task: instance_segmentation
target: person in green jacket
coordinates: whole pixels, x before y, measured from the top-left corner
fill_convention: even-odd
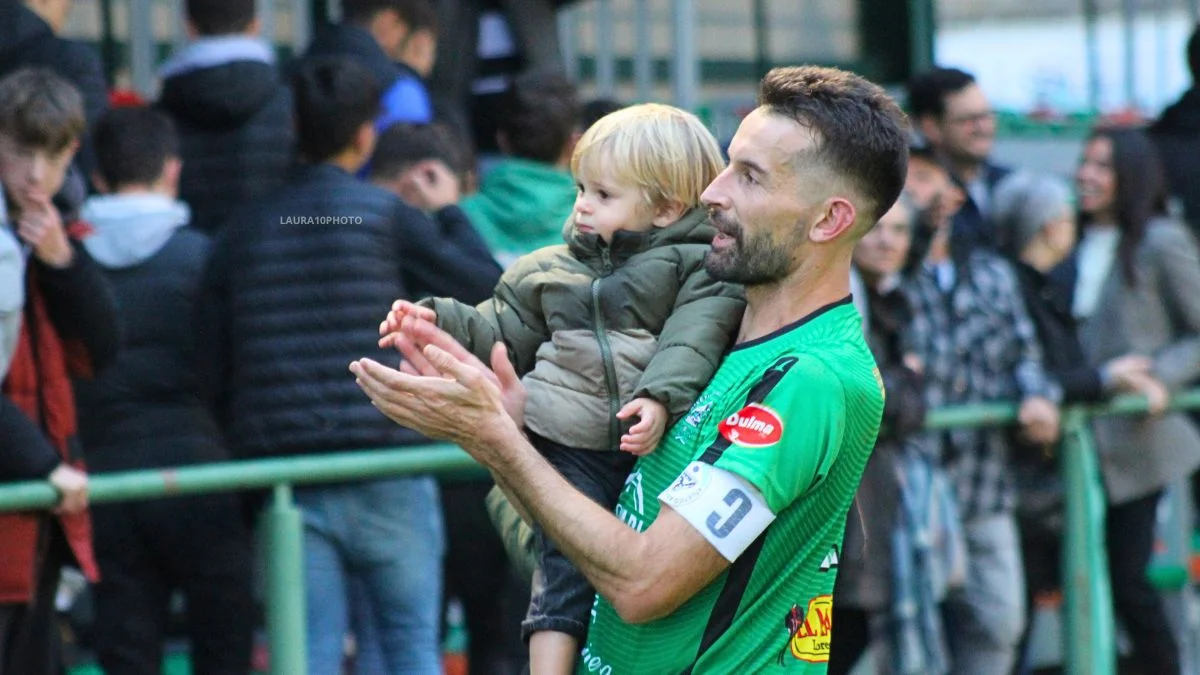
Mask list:
[[[714,280],[704,268],[704,258],[716,233],[700,200],[703,190],[725,166],[716,140],[695,116],[667,105],[645,104],[620,110],[601,119],[580,138],[570,164],[578,185],[573,215],[564,228],[565,244],[543,248],[516,261],[503,276],[492,299],[474,307],[443,298],[395,304],[390,320],[397,324],[410,314],[434,322],[483,359],[498,341],[506,345],[528,392],[524,421],[528,436],[562,475],[597,502],[613,509],[635,460],[656,448],[666,428],[685,414],[716,369],[740,321],[744,305],[741,286]],[[532,673],[571,673],[589,622],[595,590],[535,525],[537,556],[532,597],[522,633],[529,641]],[[393,344],[395,337],[385,335],[380,344]]]
[[[580,106],[575,87],[558,71],[532,71],[517,78],[505,100],[497,139],[505,156],[482,177],[478,192],[462,199],[460,205],[486,243],[501,266],[507,268],[519,257],[535,250],[561,242],[562,223],[571,215],[576,195],[574,178],[568,168],[580,115]]]

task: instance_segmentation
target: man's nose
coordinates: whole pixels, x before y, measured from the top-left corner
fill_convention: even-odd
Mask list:
[[[722,172],[704,191],[701,196],[701,201],[704,206],[708,208],[714,208],[724,210],[728,208],[730,204],[728,196],[724,189],[724,183],[727,172]]]

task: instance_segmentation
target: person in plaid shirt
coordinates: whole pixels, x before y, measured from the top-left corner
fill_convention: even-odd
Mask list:
[[[935,205],[952,201],[949,175],[942,168],[943,182],[913,186],[915,200],[934,216],[932,242],[924,260],[914,267],[902,287],[913,309],[913,321],[906,335],[910,360],[924,371],[929,408],[970,403],[1021,400],[1019,430],[1000,428],[966,428],[928,434],[927,440],[936,449],[955,485],[967,543],[967,584],[946,599],[947,625],[954,660],[952,672],[975,675],[1006,674],[1012,669],[1024,623],[1024,595],[1020,548],[1014,512],[1015,500],[1009,443],[1013,430],[1034,444],[1050,444],[1058,438],[1060,387],[1048,377],[1042,363],[1042,350],[1020,294],[1014,270],[1007,261],[983,249],[951,250],[949,233],[953,212]],[[937,161],[922,148],[914,150],[909,172],[928,171]]]

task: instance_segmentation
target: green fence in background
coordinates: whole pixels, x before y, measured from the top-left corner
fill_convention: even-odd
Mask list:
[[[301,516],[292,499],[293,485],[368,479],[389,476],[479,470],[473,460],[456,446],[429,445],[399,449],[346,452],[331,455],[255,460],[179,468],[96,475],[91,478],[90,497],[93,504],[225,491],[272,488],[274,497],[262,516],[260,534],[264,541],[266,609],[271,671],[274,675],[293,675],[306,672],[305,635],[305,599],[303,589]],[[1146,405],[1142,397],[1122,397],[1106,405],[1069,407],[1063,415],[1064,438],[1060,455],[1066,491],[1066,542],[1064,556],[1064,636],[1065,672],[1069,675],[1112,675],[1115,671],[1115,643],[1111,599],[1103,542],[1104,499],[1095,447],[1088,421],[1092,416],[1145,413]],[[1016,418],[1017,407],[1009,404],[987,404],[932,410],[925,425],[930,429],[1011,424]],[[50,508],[56,501],[56,493],[47,482],[25,482],[0,487],[0,512]],[[1175,396],[1171,409],[1200,409],[1200,389]]]

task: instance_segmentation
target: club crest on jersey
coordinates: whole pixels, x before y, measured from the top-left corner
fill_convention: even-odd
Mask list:
[[[783,432],[783,422],[777,413],[768,407],[755,403],[751,403],[722,421],[718,428],[720,435],[732,443],[740,446],[753,448],[768,447],[777,443],[781,440]]]

